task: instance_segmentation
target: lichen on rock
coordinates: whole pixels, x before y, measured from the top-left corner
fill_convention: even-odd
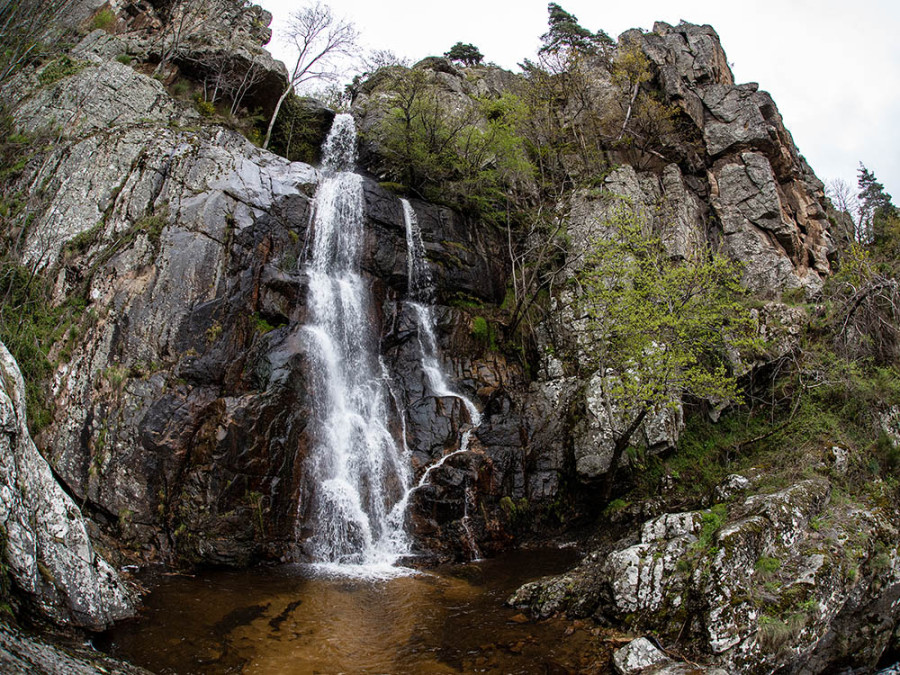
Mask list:
[[[115,570],[93,550],[80,510],[55,479],[47,462],[37,451],[28,432],[26,421],[24,384],[16,362],[4,345],[0,343],[0,484],[0,519],[4,532],[3,557],[16,588],[42,614],[57,623],[99,630],[134,614],[133,597]]]

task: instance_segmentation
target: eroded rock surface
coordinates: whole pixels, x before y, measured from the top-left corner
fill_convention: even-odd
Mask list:
[[[772,98],[753,84],[736,85],[715,31],[709,26],[656,23],[652,32],[630,31],[623,36],[638,41],[654,65],[668,99],[679,106],[698,128],[711,165],[706,172],[712,213],[722,225],[726,250],[735,259],[745,262],[744,283],[763,295],[799,287],[814,295],[821,287],[823,278],[830,273],[829,257],[834,247],[829,231],[824,187],[797,150]]]
[[[900,563],[895,530],[884,512],[862,510],[832,501],[831,484],[824,478],[807,479],[773,493],[745,494],[752,481],[733,475],[717,494],[732,501],[706,511],[666,514],[645,522],[636,541],[624,541],[611,550],[593,552],[571,573],[525,585],[509,600],[515,606],[529,609],[538,617],[565,611],[570,616],[591,616],[600,621],[636,630],[654,630],[669,640],[692,639],[703,645],[706,659],[739,672],[770,672],[784,667],[822,673],[829,663],[840,662],[860,668],[872,668],[888,645],[896,616],[893,607],[900,599]]]
[[[0,514],[4,535],[3,559],[16,587],[39,612],[57,623],[100,630],[117,620],[134,615],[132,596],[113,568],[94,551],[79,509],[55,479],[50,467],[34,446],[27,429],[25,406],[25,386],[17,364],[4,345],[0,342]]]

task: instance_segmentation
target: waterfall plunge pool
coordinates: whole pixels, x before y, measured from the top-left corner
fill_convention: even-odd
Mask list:
[[[588,626],[556,618],[534,623],[502,603],[519,585],[543,575],[559,573],[572,566],[579,554],[573,549],[518,550],[493,559],[438,568],[412,575],[377,581],[325,575],[310,566],[290,565],[235,571],[206,571],[193,576],[172,576],[149,569],[138,580],[150,590],[139,618],[116,627],[95,640],[96,647],[160,674],[447,673],[603,673],[612,644],[591,633]]]

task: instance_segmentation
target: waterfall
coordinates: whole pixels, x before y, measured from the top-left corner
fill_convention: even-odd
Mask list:
[[[378,356],[378,337],[373,329],[371,296],[358,268],[364,229],[364,202],[361,176],[353,172],[356,160],[356,131],[351,115],[337,115],[323,149],[322,178],[316,194],[311,257],[307,265],[309,321],[304,328],[310,349],[315,437],[308,464],[313,482],[311,532],[307,548],[315,563],[360,566],[376,574],[409,553],[409,542],[404,530],[405,509],[396,508],[405,499],[411,482],[410,463],[405,441],[398,445],[389,428],[392,394],[386,372]]]
[[[419,343],[423,368],[429,385],[435,396],[456,398],[461,401],[468,413],[473,428],[481,424],[481,415],[472,401],[468,398],[452,390],[438,359],[439,354],[435,332],[436,323],[434,318],[431,304],[434,294],[434,289],[425,257],[425,251],[416,214],[407,200],[402,199],[408,254],[408,304],[414,311],[418,328]],[[465,432],[461,444],[461,451],[463,444],[467,446],[468,432]]]
[[[425,251],[415,211],[407,200],[402,199],[408,254],[408,304],[413,310],[417,325],[422,368],[432,393],[438,397],[452,397],[459,400],[468,413],[470,426],[462,432],[458,449],[441,457],[426,469],[417,483],[402,500],[404,506],[412,492],[426,485],[432,473],[453,456],[468,452],[472,431],[482,423],[481,413],[469,398],[451,389],[439,360],[439,353],[435,331],[436,325],[432,308],[434,289],[425,256]],[[469,503],[472,496],[470,488],[466,487],[462,523],[473,558],[479,558],[480,554],[469,526],[468,517]]]

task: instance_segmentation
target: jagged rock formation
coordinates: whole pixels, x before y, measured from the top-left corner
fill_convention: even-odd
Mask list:
[[[77,506],[56,480],[50,467],[34,446],[27,429],[25,405],[25,386],[16,363],[4,345],[0,342],[0,523],[3,529],[3,561],[16,587],[39,613],[60,624],[101,630],[117,620],[132,616],[134,612],[131,595],[114,569],[93,550],[82,516]]]
[[[702,648],[700,656],[738,672],[772,672],[784,668],[820,673],[828,664],[841,663],[848,667],[872,669],[889,643],[894,620],[890,607],[900,598],[900,560],[896,547],[896,529],[889,509],[861,510],[833,501],[830,481],[820,475],[771,494],[751,494],[755,480],[735,474],[716,490],[717,510],[665,514],[644,522],[639,532],[608,548],[594,552],[569,574],[524,585],[509,602],[544,617],[563,610],[572,616],[592,616],[604,623],[627,626],[636,631],[652,630],[670,640],[687,638]],[[839,472],[842,449],[835,448],[827,462]]]
[[[710,26],[655,24],[652,32],[629,31],[621,37],[637,40],[658,70],[660,82],[668,98],[679,105],[699,129],[711,164],[706,171],[713,214],[721,225],[724,245],[733,258],[746,262],[745,284],[763,294],[801,286],[813,293],[821,287],[823,277],[830,272],[828,257],[833,251],[822,184],[798,152],[770,96],[753,84],[736,85],[717,35]]]

